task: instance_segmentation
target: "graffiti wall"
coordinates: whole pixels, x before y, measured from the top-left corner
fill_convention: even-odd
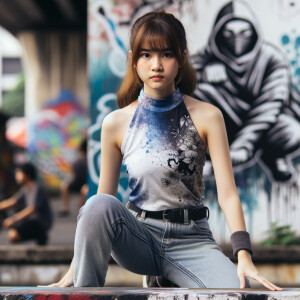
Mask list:
[[[83,109],[74,95],[69,91],[63,89],[57,98],[46,101],[45,105],[39,109],[39,113],[29,121],[28,136],[28,152],[32,160],[37,167],[46,185],[50,188],[55,190],[59,188],[61,182],[69,179],[72,175],[71,166],[78,154],[78,147],[86,133],[88,124],[87,112]]]
[[[130,25],[140,16],[149,11],[163,9],[176,15],[185,26],[188,39],[190,59],[196,71],[198,80],[194,97],[218,106],[222,111],[227,129],[232,161],[237,185],[244,210],[248,229],[251,233],[254,240],[258,241],[262,239],[271,222],[276,222],[280,225],[289,224],[300,234],[299,206],[300,167],[300,31],[297,22],[300,12],[300,5],[297,1],[274,0],[229,1],[217,0],[208,1],[204,0],[167,0],[163,1],[149,0],[89,0],[89,76],[91,92],[91,113],[92,125],[89,129],[89,155],[90,185],[95,192],[98,181],[101,151],[101,122],[106,114],[117,108],[116,101],[116,93],[126,69]],[[206,202],[211,210],[210,223],[218,241],[228,241],[229,232],[225,225],[225,220],[218,207],[212,167],[208,156],[204,171],[206,187]],[[129,193],[125,169],[122,167],[118,198],[125,203]]]

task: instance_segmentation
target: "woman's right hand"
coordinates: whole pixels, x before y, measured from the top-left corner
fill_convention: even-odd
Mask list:
[[[46,286],[47,287],[68,287],[73,286],[73,262],[67,272],[60,281],[51,284]],[[44,286],[38,286],[41,287],[46,287]]]

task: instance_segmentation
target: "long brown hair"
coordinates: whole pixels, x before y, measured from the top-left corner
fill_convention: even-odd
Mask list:
[[[177,59],[180,66],[178,73],[175,79],[175,84],[184,94],[191,95],[193,94],[196,84],[196,76],[194,70],[184,55],[185,49],[187,52],[187,46],[185,30],[181,22],[172,15],[161,10],[161,11],[148,13],[136,20],[131,29],[130,44],[132,54],[129,58],[129,65],[128,70],[124,78],[117,96],[117,102],[119,107],[122,108],[128,105],[132,102],[137,99],[140,91],[143,87],[143,83],[138,75],[135,67],[140,56],[140,52],[144,41],[146,41],[152,50],[157,51],[167,48],[171,49]]]

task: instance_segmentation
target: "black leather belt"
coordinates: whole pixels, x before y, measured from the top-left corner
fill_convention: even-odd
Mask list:
[[[188,208],[184,209],[182,208],[165,210],[163,211],[146,211],[141,209],[136,206],[131,202],[127,202],[127,208],[136,212],[143,218],[147,218],[160,219],[166,221],[177,223],[188,223],[190,219],[191,220],[199,220],[205,218],[209,219],[209,210],[207,206],[200,207]]]

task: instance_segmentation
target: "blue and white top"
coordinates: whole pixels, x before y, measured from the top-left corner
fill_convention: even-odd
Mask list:
[[[129,201],[133,202],[136,206],[144,210],[155,211],[176,208],[203,206],[203,200],[204,184],[202,176],[205,159],[205,147],[192,121],[183,101],[184,96],[178,88],[174,93],[164,99],[154,99],[145,95],[142,89],[138,98],[138,105],[128,130],[125,135],[121,149],[125,166],[129,175],[129,186],[131,190]]]

